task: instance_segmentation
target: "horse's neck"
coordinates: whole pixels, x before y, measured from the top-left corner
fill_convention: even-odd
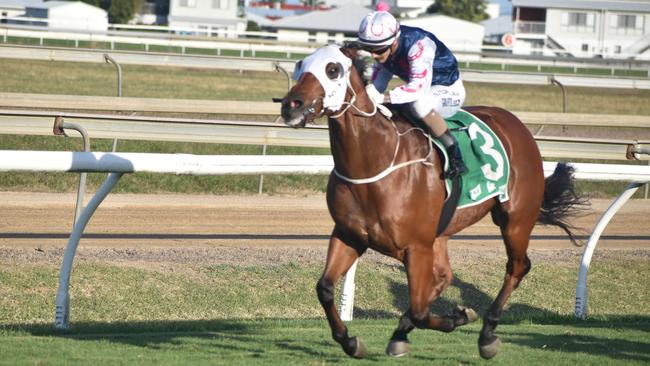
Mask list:
[[[393,159],[395,147],[397,143],[397,133],[392,124],[378,112],[369,117],[362,116],[352,106],[339,118],[329,120],[329,125],[331,148],[335,166],[338,172],[351,178],[364,178],[375,175],[388,167]],[[367,99],[364,91],[357,91],[356,107],[366,112],[372,111],[372,104],[361,102]]]

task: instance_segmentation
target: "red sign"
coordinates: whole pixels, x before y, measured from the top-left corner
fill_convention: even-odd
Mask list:
[[[501,42],[503,45],[504,46],[509,48],[513,47],[515,40],[515,39],[514,35],[510,33],[505,33],[501,38]]]

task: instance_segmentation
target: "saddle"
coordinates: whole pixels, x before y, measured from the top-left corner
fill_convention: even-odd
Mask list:
[[[446,180],[447,193],[437,230],[438,235],[444,232],[457,209],[472,206],[483,202],[498,195],[500,203],[509,200],[507,189],[510,170],[509,160],[501,141],[488,125],[470,113],[462,109],[453,116],[445,120],[450,131],[457,140],[465,164],[468,170],[463,176],[450,180]],[[386,107],[394,114],[398,113],[405,117],[410,123],[428,132],[428,127],[424,126],[422,121],[401,105],[387,104]],[[443,163],[443,171],[446,170],[448,157],[440,141],[429,135]]]

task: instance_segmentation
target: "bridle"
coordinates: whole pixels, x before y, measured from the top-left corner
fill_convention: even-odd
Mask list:
[[[353,88],[349,84],[349,79],[346,83],[347,89],[351,90],[352,96],[348,102],[344,101],[342,104],[342,109],[340,112],[334,115],[330,116],[330,118],[338,118],[347,112],[350,107],[354,108],[359,114],[365,117],[370,117],[376,114],[378,109],[376,104],[373,101],[373,112],[366,112],[359,109],[355,104],[357,95]],[[343,106],[345,104],[345,109]]]

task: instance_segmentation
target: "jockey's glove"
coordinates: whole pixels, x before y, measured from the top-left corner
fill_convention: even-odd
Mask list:
[[[377,90],[374,86],[373,84],[368,84],[366,87],[366,91],[369,97],[373,102],[373,103],[377,105],[381,105],[384,101],[384,95]]]

